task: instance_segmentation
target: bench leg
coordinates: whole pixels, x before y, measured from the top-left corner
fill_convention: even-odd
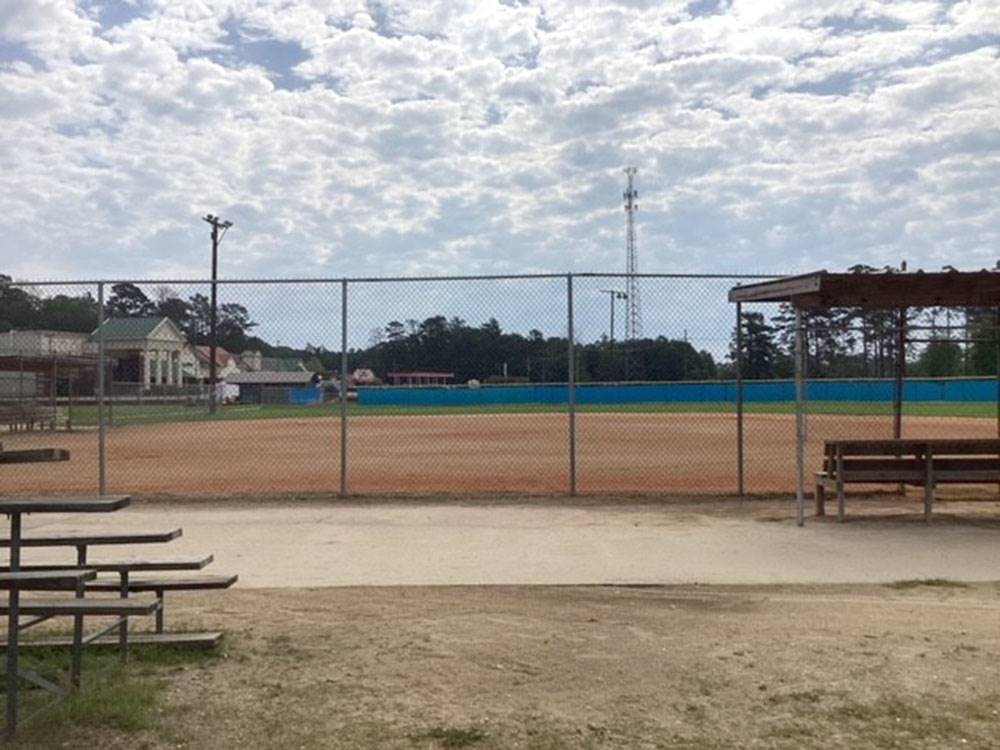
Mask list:
[[[843,523],[845,519],[845,499],[843,475],[844,475],[843,456],[842,449],[838,446],[836,453],[836,487],[838,507],[838,522]]]
[[[164,590],[157,590],[156,595],[160,605],[155,614],[155,631],[161,634],[164,630],[164,615],[163,611],[164,603]]]
[[[72,689],[79,689],[81,685],[82,659],[83,646],[82,642],[83,638],[83,615],[74,615],[73,632],[72,658],[71,673],[71,685]],[[78,600],[84,598],[84,586],[82,582],[78,582],[75,595]]]
[[[815,491],[816,509],[815,513],[817,517],[825,516],[825,507],[826,493],[825,486],[817,482]]]
[[[128,617],[122,617],[119,627],[119,644],[120,658],[123,663],[127,662],[128,656]],[[120,598],[124,599],[128,599],[128,590],[129,576],[128,571],[121,571],[120,576]]]
[[[935,482],[933,468],[933,458],[929,449],[926,457],[924,489],[924,516],[925,522],[930,523],[931,519],[935,487]]]

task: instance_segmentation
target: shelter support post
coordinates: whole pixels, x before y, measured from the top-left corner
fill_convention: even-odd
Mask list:
[[[894,374],[893,437],[898,440],[902,438],[902,416],[903,394],[906,362],[907,326],[907,308],[901,306],[898,311],[895,372]],[[897,489],[900,495],[905,495],[905,485],[899,484]],[[901,454],[897,454],[897,458],[901,458]]]
[[[906,333],[907,319],[907,308],[901,307],[898,312],[896,356],[894,386],[894,407],[893,412],[894,418],[893,437],[899,440],[902,436],[902,418],[903,382],[905,375],[907,337]]]
[[[802,314],[800,309],[796,306],[795,315],[794,361],[795,367],[795,409],[797,482],[796,489],[797,511],[797,523],[800,527],[804,525],[805,447],[805,413],[804,409],[805,393],[804,370],[804,337],[802,327]]]

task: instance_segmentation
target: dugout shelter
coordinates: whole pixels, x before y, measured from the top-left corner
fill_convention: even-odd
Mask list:
[[[806,274],[733,287],[727,298],[736,305],[737,323],[737,429],[740,494],[743,488],[743,435],[742,360],[742,305],[749,303],[787,303],[795,310],[794,337],[796,457],[797,475],[796,492],[798,525],[804,524],[806,412],[805,361],[803,311],[842,308],[896,311],[898,344],[894,371],[893,438],[902,439],[902,407],[906,366],[906,344],[928,340],[919,338],[919,332],[925,327],[908,324],[908,308],[988,308],[993,310],[993,332],[991,340],[997,350],[997,434],[1000,438],[1000,284],[1000,270],[924,272],[887,271],[879,273],[837,273],[822,270]]]

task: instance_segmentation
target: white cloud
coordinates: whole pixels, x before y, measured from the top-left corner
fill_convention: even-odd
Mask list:
[[[1000,13],[993,2],[737,1],[694,14],[685,2],[628,3],[431,1],[418,3],[234,0],[141,2],[111,24],[108,7],[36,0],[0,0],[0,165],[6,185],[0,196],[0,271],[20,276],[204,275],[205,233],[198,216],[209,210],[235,220],[222,263],[223,274],[246,276],[622,269],[621,166],[639,166],[641,266],[648,271],[775,271],[908,261],[913,265],[992,265],[999,231]],[[282,78],[240,41],[286,44],[291,74]]]

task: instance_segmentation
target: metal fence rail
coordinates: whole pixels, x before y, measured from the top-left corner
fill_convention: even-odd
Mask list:
[[[585,273],[436,277],[218,280],[217,385],[209,383],[211,281],[201,279],[22,282],[0,287],[0,442],[12,447],[65,447],[73,458],[55,467],[5,467],[4,494],[128,491],[135,495],[364,494],[733,494],[790,492],[796,487],[796,451],[803,451],[807,466],[818,466],[821,442],[836,437],[888,437],[894,434],[894,400],[903,397],[902,431],[915,435],[992,437],[997,406],[995,378],[976,378],[988,355],[969,331],[983,323],[972,312],[944,320],[940,311],[926,311],[921,342],[904,342],[902,361],[914,370],[899,395],[891,387],[898,347],[891,319],[850,320],[846,313],[803,321],[806,355],[797,364],[790,355],[796,329],[790,312],[766,305],[729,305],[726,292],[737,284],[767,276],[702,274],[609,274]],[[807,442],[796,445],[793,375],[796,365],[806,369],[809,404]],[[643,338],[626,338],[624,298],[628,280],[642,285]],[[40,403],[60,413],[53,433],[14,411]]]

